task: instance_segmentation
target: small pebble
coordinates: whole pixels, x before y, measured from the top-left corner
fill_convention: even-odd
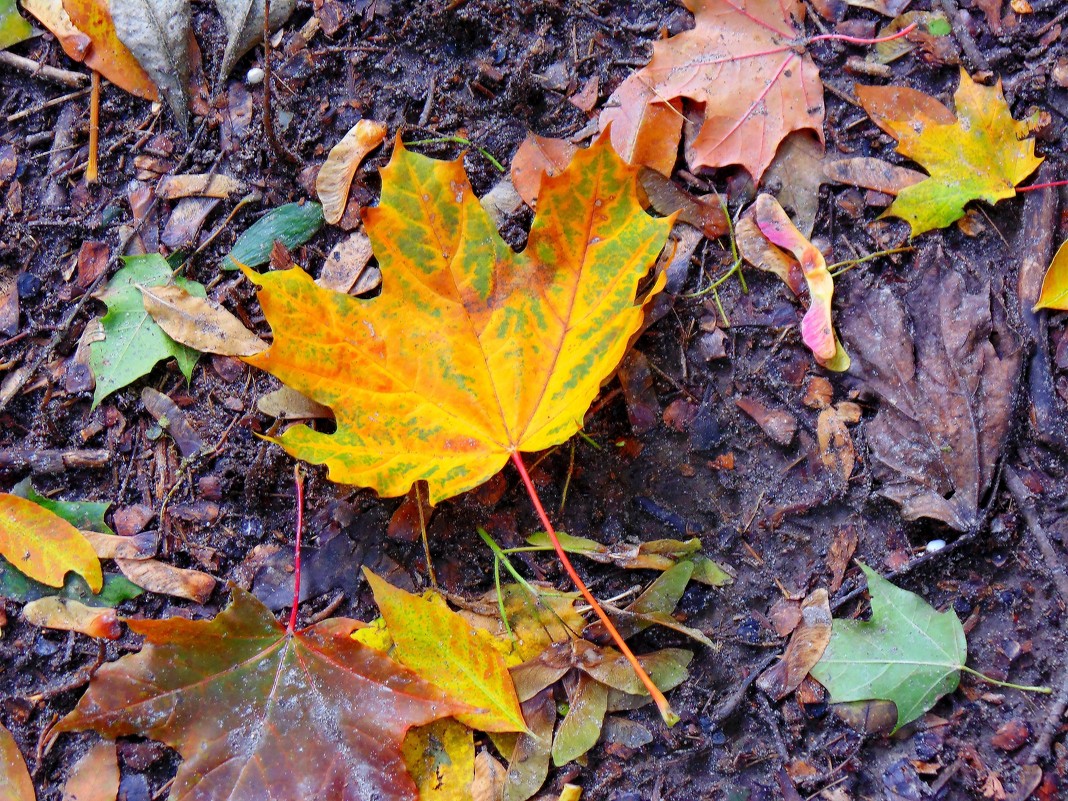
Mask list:
[[[258,85],[263,81],[265,74],[263,69],[258,67],[253,67],[248,70],[246,77],[246,83],[249,85]]]
[[[946,542],[941,539],[935,539],[926,544],[926,551],[929,553],[935,553],[942,550],[946,547]]]

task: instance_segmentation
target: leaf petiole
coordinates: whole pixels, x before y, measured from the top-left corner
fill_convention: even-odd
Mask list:
[[[879,251],[867,255],[858,259],[846,260],[829,265],[827,269],[831,272],[831,277],[835,278],[847,272],[861,264],[884,256],[913,251],[912,247],[897,248]]]
[[[1035,692],[1048,695],[1053,693],[1051,687],[1020,685],[995,679],[969,667],[965,666],[960,666],[960,670],[975,676],[991,684],[1027,692]]]
[[[505,168],[489,151],[467,139],[461,137],[451,136],[440,136],[405,143],[405,146],[418,146],[448,143],[464,145],[473,148],[486,158],[498,171],[502,173],[506,172]]]

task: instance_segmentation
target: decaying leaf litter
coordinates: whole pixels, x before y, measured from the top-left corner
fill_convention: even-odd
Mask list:
[[[858,559],[962,621],[971,666],[1010,683],[1060,685],[1059,597],[1047,573],[1060,557],[1065,347],[1062,315],[1028,316],[1039,300],[1055,305],[1057,273],[1042,277],[1065,235],[1055,188],[991,206],[972,202],[960,224],[908,240],[908,226],[880,214],[907,185],[920,183],[930,163],[904,161],[859,108],[848,103],[854,83],[904,85],[935,97],[948,109],[965,72],[988,87],[1000,76],[1012,116],[1036,142],[1046,165],[1020,185],[1064,179],[1065,49],[1054,3],[912,5],[909,12],[935,12],[909,40],[914,50],[890,62],[885,49],[810,41],[826,33],[874,37],[903,9],[816,4],[826,17],[774,23],[804,35],[825,91],[822,133],[830,145],[811,236],[835,271],[834,323],[855,368],[839,377],[818,368],[797,327],[809,300],[797,262],[779,260],[765,277],[729,247],[681,234],[664,294],[649,310],[652,323],[585,420],[585,436],[527,461],[553,521],[563,531],[610,545],[610,560],[571,557],[598,597],[622,609],[659,574],[631,568],[637,542],[700,537],[703,552],[735,573],[729,592],[691,584],[679,601],[674,629],[656,625],[633,637],[638,654],[666,648],[695,650],[687,679],[668,696],[683,722],[667,730],[651,709],[609,713],[588,762],[554,770],[542,792],[555,799],[569,781],[591,798],[704,797],[1006,797],[1034,785],[1040,798],[1060,793],[1058,728],[1047,700],[971,680],[897,735],[857,733],[896,723],[873,703],[841,722],[810,678],[785,695],[748,686],[783,648],[813,591],[828,587],[835,622],[864,614]],[[344,281],[373,297],[382,278],[361,252],[358,208],[376,204],[389,145],[355,168],[347,214],[322,230],[313,170],[361,117],[400,129],[408,143],[454,136],[507,164],[528,131],[588,143],[617,86],[690,25],[690,14],[675,6],[502,8],[475,2],[453,8],[327,3],[297,10],[272,47],[274,133],[303,163],[291,168],[262,135],[262,49],[239,62],[223,93],[189,92],[194,147],[187,148],[178,109],[153,124],[150,108],[104,87],[98,185],[82,184],[84,96],[8,121],[0,151],[4,267],[5,377],[4,491],[29,475],[36,491],[61,499],[111,502],[108,521],[121,537],[156,530],[159,544],[124,560],[150,593],[118,587],[114,559],[102,553],[105,591],[123,616],[215,618],[228,599],[212,578],[233,579],[279,609],[292,593],[293,481],[289,461],[253,433],[278,434],[256,402],[279,386],[226,356],[202,356],[188,384],[171,360],[90,411],[95,299],[63,328],[67,313],[121,271],[110,254],[201,249],[182,270],[254,332],[266,334],[248,283],[223,269],[251,251],[269,269],[355,261]],[[412,590],[428,584],[420,525],[426,525],[435,575],[456,610],[472,604],[492,622],[497,569],[504,599],[514,597],[512,578],[475,530],[509,552],[539,528],[513,472],[431,509],[425,487],[396,502],[334,486],[312,471],[308,476],[301,620],[377,615],[357,564]],[[14,678],[0,714],[30,761],[39,797],[58,795],[91,739],[64,735],[37,761],[35,745],[51,715],[71,711],[106,641],[31,627],[21,602],[6,601],[3,671]],[[690,118],[673,193],[656,192],[657,209],[695,220],[707,235],[726,234],[719,196],[740,232],[749,184],[743,171],[702,173],[687,147],[709,113],[688,93],[661,120]],[[161,747],[119,740],[125,797],[147,797],[175,775],[176,761]],[[464,159],[475,196],[491,195],[508,242],[522,244],[530,214],[498,186],[502,172],[474,147]],[[0,64],[15,89],[1,110],[8,118],[57,96],[56,86]],[[233,192],[152,197],[159,176],[221,174],[236,181]],[[538,549],[505,554],[520,575],[571,590],[555,562]],[[234,242],[264,211],[289,203],[297,216],[270,223],[289,249]],[[223,25],[199,13],[192,24],[212,80],[228,40]],[[440,729],[411,773],[425,793],[448,778],[434,748],[457,739]],[[76,69],[48,36],[11,48],[48,66]],[[585,709],[598,693],[579,670],[553,691]],[[545,695],[524,713],[533,732],[551,721]],[[142,646],[126,633],[101,652],[108,661]],[[455,158],[459,144],[433,141],[413,148],[440,158]],[[509,749],[498,743],[472,763],[476,775],[497,775],[485,760]],[[92,605],[91,593],[70,576],[63,595]],[[801,63],[788,42],[774,40],[772,56]],[[290,398],[295,418],[324,413]],[[686,637],[685,626],[712,640],[712,650]],[[855,264],[870,252],[906,251]]]

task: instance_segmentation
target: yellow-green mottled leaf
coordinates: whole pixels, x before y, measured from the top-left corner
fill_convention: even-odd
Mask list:
[[[923,113],[916,115],[908,104],[885,105],[880,98],[897,87],[857,87],[857,94],[863,106],[878,124],[898,140],[898,152],[922,165],[931,174],[929,179],[903,189],[884,214],[900,217],[910,223],[913,236],[951,224],[963,216],[966,204],[975,199],[992,203],[1016,196],[1015,186],[1031,174],[1043,161],[1034,154],[1034,140],[1027,138],[1027,125],[1013,119],[1000,84],[989,87],[976,83],[962,69],[959,87],[955,93],[956,121],[940,122]]]
[[[526,727],[512,681],[502,654],[488,644],[462,616],[450,610],[439,596],[421,597],[392,586],[365,568],[365,573],[395,645],[394,657],[421,677],[445,691],[452,697],[481,711],[457,715],[457,720],[483,731],[524,731]]]
[[[471,784],[474,777],[475,750],[472,729],[451,718],[445,718],[421,727],[410,729],[402,745],[402,753],[409,772],[418,787],[420,801],[471,801]]]
[[[16,5],[14,0],[0,0],[0,49],[3,49],[28,38],[32,35],[32,27],[28,21],[19,15]]]
[[[477,486],[500,470],[514,452],[544,450],[575,434],[602,383],[610,377],[643,322],[644,308],[636,290],[665,243],[672,221],[646,215],[636,195],[636,170],[621,162],[604,136],[590,148],[578,152],[564,173],[544,179],[527,249],[517,254],[504,242],[472,192],[460,162],[437,161],[410,152],[398,141],[390,164],[383,171],[381,205],[364,211],[366,228],[383,273],[382,295],[366,301],[321,288],[300,268],[261,275],[245,271],[261,287],[260,302],[275,335],[271,349],[245,361],[270,372],[295,389],[334,410],[337,432],[326,434],[295,425],[277,439],[293,456],[328,466],[332,481],[375,488],[383,496],[403,496],[417,480],[427,480],[432,504]]]
[[[0,554],[26,576],[52,587],[63,587],[65,575],[72,570],[84,578],[94,592],[99,592],[104,584],[99,561],[92,546],[79,530],[53,512],[29,500],[10,494],[0,494]]]
[[[1045,275],[1038,303],[1034,307],[1035,311],[1045,308],[1063,311],[1068,311],[1068,241],[1065,241],[1058,250]]]

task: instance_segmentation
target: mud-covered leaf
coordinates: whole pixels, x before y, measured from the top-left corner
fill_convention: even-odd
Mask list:
[[[73,712],[59,722],[54,733],[93,729],[110,737],[138,735],[160,740],[176,749],[183,757],[169,797],[235,801],[306,801],[311,798],[363,801],[370,797],[415,801],[416,789],[404,766],[400,746],[407,729],[453,713],[457,707],[438,690],[378,652],[351,640],[356,621],[331,619],[290,635],[251,594],[235,588],[231,604],[212,620],[129,620],[130,629],[146,638],[143,650],[100,668]]]
[[[269,211],[241,234],[230,253],[224,258],[223,269],[232,270],[241,267],[258,267],[268,263],[275,241],[281,242],[287,249],[291,250],[307,242],[323,225],[323,207],[317,203],[289,203]]]
[[[686,6],[695,14],[695,28],[654,44],[652,61],[625,81],[612,97],[620,99],[618,109],[607,108],[602,115],[602,125],[611,120],[613,142],[633,142],[651,107],[675,116],[681,128],[682,117],[666,106],[680,96],[703,106],[704,119],[696,136],[687,146],[687,159],[692,169],[742,164],[757,182],[773,158],[781,140],[793,130],[812,129],[822,139],[824,109],[819,71],[809,55],[793,46],[800,36],[797,26],[805,13],[801,0],[686,0]]]
[[[560,443],[575,433],[602,383],[615,369],[644,318],[643,300],[635,293],[666,240],[670,221],[648,217],[636,199],[635,170],[621,163],[604,137],[588,149],[578,152],[564,174],[543,180],[538,211],[525,251],[516,254],[502,240],[472,192],[460,162],[440,162],[410,152],[398,140],[390,164],[384,171],[381,205],[364,211],[365,225],[382,268],[383,286],[379,297],[363,300],[323,290],[300,268],[249,277],[263,286],[259,299],[276,337],[269,351],[246,360],[335,411],[337,432],[325,435],[304,426],[293,426],[275,440],[296,457],[328,465],[332,481],[375,488],[382,496],[405,495],[416,480],[427,480],[431,504],[477,486],[501,469],[514,451],[538,451]]]
[[[874,475],[881,483],[879,493],[901,505],[905,519],[934,518],[962,532],[978,526],[980,505],[990,485],[1011,422],[1022,357],[1019,342],[1006,321],[1004,307],[986,286],[973,293],[965,291],[963,278],[954,271],[931,268],[908,295],[905,305],[886,285],[866,290],[850,307],[840,326],[854,360],[853,370],[881,400],[879,412],[864,428]]]
[[[915,99],[916,91],[902,92],[896,87],[857,87],[858,98],[873,120],[898,141],[898,152],[922,165],[931,176],[926,180],[903,189],[885,213],[909,221],[913,237],[933,229],[947,226],[964,216],[966,204],[974,199],[993,203],[1016,195],[1015,186],[1038,168],[1042,161],[1034,152],[1034,140],[1025,138],[1029,132],[1027,123],[1014,120],[999,84],[989,87],[976,83],[962,68],[959,85],[954,96],[956,115],[947,123],[937,100],[917,105],[922,113],[910,114],[910,104],[894,102],[893,96]]]
[[[229,356],[248,356],[265,351],[268,345],[244,326],[239,319],[220,304],[208,298],[195,295],[176,285],[146,286],[137,286],[142,295],[145,309],[160,328],[175,341],[197,351]]]
[[[475,768],[475,752],[472,729],[453,719],[447,718],[408,730],[402,746],[402,751],[407,768],[419,791],[419,801],[471,801],[471,789]]]
[[[174,356],[183,374],[189,380],[200,353],[174,341],[153,321],[144,306],[139,286],[161,286],[172,282],[172,268],[160,255],[126,257],[123,267],[109,282],[100,295],[109,310],[101,320],[105,338],[90,345],[89,364],[96,381],[93,403],[94,408],[106,397],[149,373],[158,362]],[[205,296],[205,289],[198,283],[176,277],[173,282],[192,294]]]
[[[111,12],[108,0],[63,0],[63,6],[72,24],[90,40],[91,44],[83,53],[83,58],[76,58],[111,82],[133,95],[153,101],[159,99],[156,85],[131,52],[119,39]]]
[[[865,565],[861,565],[867,578],[873,615],[868,622],[834,619],[829,643],[811,675],[829,690],[833,703],[870,700],[893,701],[897,708],[897,729],[926,712],[944,695],[957,689],[960,670],[967,658],[967,645],[964,630],[954,611],[938,612],[918,595],[898,588]]]
[[[263,40],[265,4],[263,0],[215,0],[215,4],[224,22],[227,34],[227,41],[220,69],[220,80],[228,76],[240,58]],[[270,14],[269,27],[272,31],[284,23],[292,14],[296,5],[296,0],[273,0],[270,4]]]
[[[15,0],[0,0],[0,50],[4,49],[28,38],[32,35],[32,26],[18,12]]]
[[[316,192],[322,205],[323,216],[327,223],[336,224],[342,219],[346,209],[351,182],[361,162],[374,149],[380,145],[385,138],[387,131],[385,124],[365,119],[356,123],[337,144],[332,147],[325,162],[320,169],[315,182]]]
[[[99,592],[104,583],[99,561],[91,545],[76,528],[53,512],[29,500],[10,494],[0,494],[0,554],[26,576],[53,587],[62,587],[67,573],[72,571],[84,577],[93,592]]]
[[[24,759],[12,735],[4,726],[0,723],[0,785],[2,789],[4,801],[35,801],[36,797],[35,790]]]
[[[108,0],[118,38],[130,51],[158,88],[183,129],[188,128],[188,90],[191,69],[189,55],[192,13],[190,0]]]
[[[1034,308],[1035,311],[1044,308],[1063,311],[1068,311],[1068,241],[1061,245],[1053,259],[1045,275],[1038,301]]]
[[[480,711],[457,715],[458,720],[482,731],[505,732],[524,731],[526,727],[508,668],[501,654],[490,645],[485,632],[478,633],[461,615],[451,611],[440,596],[422,597],[392,586],[365,568],[364,571],[394,642],[396,658],[418,675],[446,691],[452,697]]]

